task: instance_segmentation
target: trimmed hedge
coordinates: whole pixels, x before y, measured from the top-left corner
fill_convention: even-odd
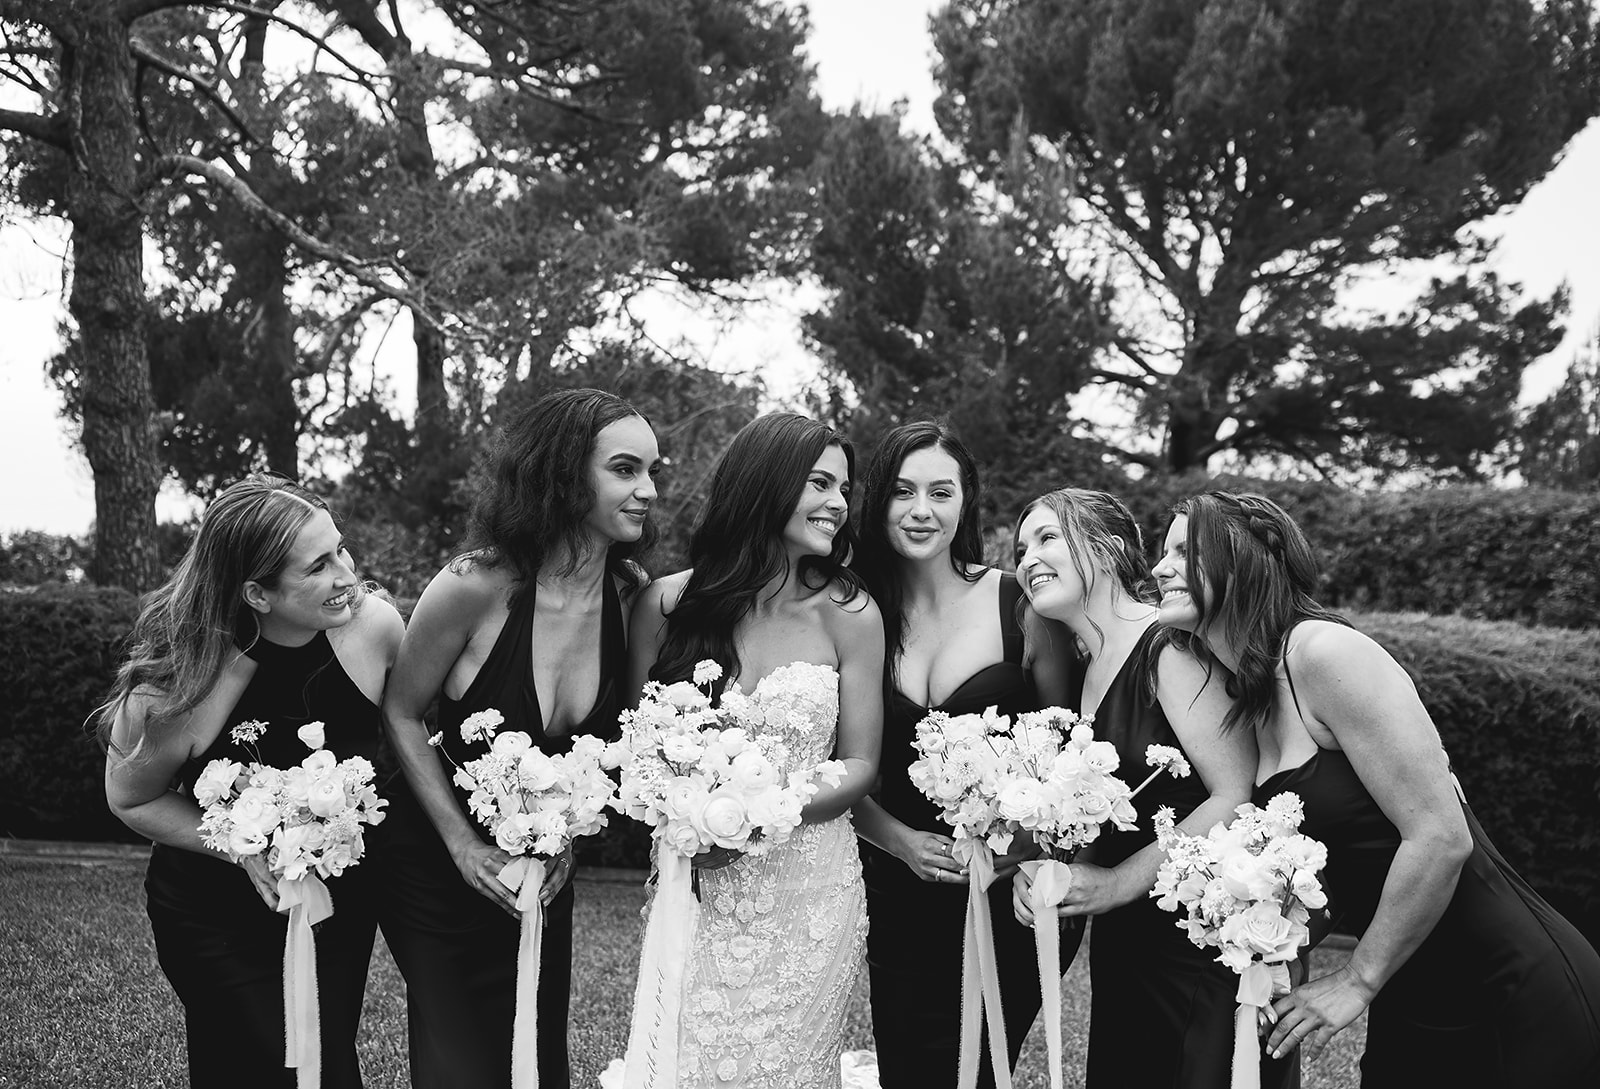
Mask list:
[[[126,590],[60,584],[29,590],[0,589],[0,780],[7,788],[0,796],[0,835],[137,842],[136,837],[109,813],[103,794],[104,757],[86,720],[108,693],[128,633],[137,615],[137,597]]]
[[[1600,633],[1415,615],[1365,614],[1352,618],[1409,669],[1437,725],[1474,809],[1512,865],[1593,937],[1600,937],[1600,690]],[[0,799],[0,834],[76,839],[136,839],[106,812],[101,783],[103,757],[83,721],[104,696],[137,604],[132,595],[117,590],[64,586],[28,592],[0,591],[0,689],[7,697],[0,711],[0,776],[9,788]],[[618,820],[615,827],[582,847],[584,862],[617,866],[646,866],[646,836],[630,822]]]
[[[1155,543],[1165,530],[1167,509],[1184,497],[1215,488],[1262,493],[1278,502],[1300,523],[1323,565],[1321,601],[1339,608],[1394,612],[1417,611],[1558,627],[1587,628],[1600,623],[1600,493],[1574,493],[1535,488],[1501,489],[1479,486],[1453,486],[1402,492],[1349,492],[1322,483],[1192,475],[1129,484],[1123,496]]]

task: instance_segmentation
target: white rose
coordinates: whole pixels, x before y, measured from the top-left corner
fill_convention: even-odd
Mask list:
[[[1316,874],[1305,870],[1295,870],[1290,889],[1294,895],[1307,909],[1321,909],[1327,905],[1328,898]]]
[[[317,721],[305,724],[297,730],[297,736],[310,750],[318,750],[323,748],[325,744],[325,734],[324,723]]]
[[[777,769],[758,751],[752,748],[739,753],[731,762],[731,777],[734,784],[744,791],[758,790],[776,783],[778,779]]]
[[[1042,797],[1039,784],[1030,780],[1016,780],[1002,787],[998,795],[998,811],[1001,817],[1014,821],[1025,821],[1033,818],[1040,808]]]
[[[1260,901],[1275,897],[1279,890],[1281,882],[1279,875],[1259,856],[1241,850],[1229,853],[1222,860],[1218,872],[1228,893],[1239,900]]]
[[[230,815],[235,825],[258,831],[263,835],[270,833],[281,820],[281,814],[270,791],[254,786],[245,789],[235,801],[230,809]]]
[[[335,775],[327,775],[311,784],[306,803],[313,813],[320,817],[327,818],[343,811],[349,806],[341,776]]]
[[[663,847],[668,848],[681,855],[691,856],[699,852],[702,846],[701,835],[688,819],[676,818],[667,821],[661,828],[660,837]]]
[[[737,848],[743,845],[751,830],[747,808],[741,799],[729,791],[719,790],[712,792],[703,806],[691,815],[691,821],[704,839],[726,848]]]
[[[692,764],[697,760],[705,749],[705,744],[696,733],[679,733],[665,737],[662,742],[662,753],[666,760],[678,765]]]
[[[681,681],[664,687],[659,694],[660,701],[680,711],[693,711],[710,707],[710,699],[691,682]]]
[[[307,771],[313,779],[320,777],[328,773],[337,763],[337,759],[329,750],[321,749],[310,754],[302,760],[300,767]]]
[[[560,776],[560,769],[550,757],[541,750],[530,748],[522,753],[517,772],[520,785],[527,790],[537,792],[547,790],[557,782]],[[501,735],[496,739],[497,743],[506,736],[526,736],[524,735]]]
[[[1223,942],[1246,949],[1255,957],[1269,963],[1293,959],[1297,951],[1307,936],[1306,928],[1293,923],[1282,915],[1275,903],[1263,901],[1253,904],[1243,912],[1236,913],[1224,921],[1220,929],[1220,936]]]
[[[195,783],[194,790],[195,801],[202,807],[209,807],[231,792],[243,769],[239,763],[228,759],[217,759],[209,762]]]
[[[518,756],[530,750],[533,745],[532,739],[526,733],[515,731],[496,735],[493,739],[491,746],[491,752],[501,755]]]

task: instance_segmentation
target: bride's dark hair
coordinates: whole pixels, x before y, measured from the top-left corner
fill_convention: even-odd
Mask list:
[[[738,675],[741,665],[734,641],[735,626],[751,611],[761,590],[776,580],[794,577],[815,593],[833,587],[841,605],[862,592],[862,580],[844,566],[854,544],[848,518],[842,520],[828,556],[804,556],[792,572],[781,537],[795,510],[812,468],[829,446],[841,447],[851,477],[855,476],[852,445],[830,428],[798,414],[783,412],[759,416],[738,432],[715,466],[706,501],[690,540],[689,559],[693,572],[667,620],[665,637],[649,677],[669,683],[691,677],[695,663],[710,658],[723,666],[724,674],[713,690],[719,695],[726,681]]]
[[[1345,618],[1319,604],[1312,596],[1319,583],[1319,566],[1306,538],[1291,516],[1272,500],[1259,495],[1213,491],[1182,500],[1171,509],[1168,525],[1179,516],[1187,517],[1185,544],[1188,568],[1188,590],[1199,616],[1194,633],[1167,627],[1164,638],[1211,665],[1216,661],[1205,641],[1208,634],[1224,636],[1239,653],[1239,667],[1227,677],[1226,692],[1235,700],[1223,722],[1224,730],[1243,725],[1254,728],[1268,721],[1277,692],[1276,672],[1289,632],[1303,620],[1322,620],[1349,626]]]

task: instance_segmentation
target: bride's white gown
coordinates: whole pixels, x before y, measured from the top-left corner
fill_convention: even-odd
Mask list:
[[[843,1017],[863,959],[867,922],[856,838],[848,814],[823,823],[801,825],[788,841],[762,856],[745,856],[726,867],[699,873],[700,911],[687,977],[680,1032],[680,1087],[839,1087]],[[766,736],[774,735],[790,750],[786,768],[809,767],[831,758],[838,719],[838,673],[831,667],[797,661],[771,672],[750,696],[764,712]]]

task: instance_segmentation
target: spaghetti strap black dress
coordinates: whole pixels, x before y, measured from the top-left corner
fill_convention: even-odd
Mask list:
[[[1433,1085],[1467,1089],[1592,1089],[1600,1084],[1600,956],[1583,936],[1524,882],[1493,846],[1465,801],[1461,803],[1474,845],[1448,906],[1434,928],[1379,992],[1368,1010],[1366,1050],[1361,1063],[1363,1089]],[[1301,797],[1306,815],[1300,831],[1326,844],[1329,859],[1323,877],[1337,929],[1362,935],[1377,909],[1401,836],[1367,791],[1343,751],[1320,748],[1306,763],[1271,776],[1254,790],[1257,805],[1286,790]]]
[[[1143,897],[1094,917],[1090,927],[1091,1019],[1085,1089],[1226,1089],[1230,1085],[1237,974],[1215,961],[1216,951],[1192,945],[1174,914],[1160,909],[1154,899]],[[1148,683],[1157,624],[1147,628],[1111,683],[1094,714],[1095,738],[1111,742],[1119,752],[1119,777],[1134,787],[1149,773],[1144,752],[1150,744],[1183,747]],[[1136,797],[1137,828],[1124,832],[1108,825],[1081,858],[1108,868],[1122,862],[1155,840],[1153,816],[1161,806],[1169,806],[1180,820],[1208,798],[1207,787],[1192,773],[1187,779],[1162,774]],[[1297,1053],[1278,1060],[1262,1057],[1262,1089],[1286,1089],[1300,1084]],[[1074,686],[1073,705],[1081,708],[1081,677]]]
[[[197,1089],[288,1089],[296,1084],[295,1071],[284,1067],[283,959],[287,917],[267,907],[242,869],[216,857],[157,844],[152,851],[145,886],[159,962],[185,1008],[190,1084]],[[295,731],[317,719],[325,722],[325,747],[341,760],[354,756],[376,759],[382,736],[380,711],[344,672],[324,632],[302,647],[283,646],[259,639],[247,652],[258,668],[214,744],[179,770],[178,789],[189,796],[207,762],[224,757],[247,764],[256,756],[228,736],[232,727],[244,721],[262,720],[268,727],[255,745],[264,764],[280,768],[296,766],[310,753]],[[366,834],[368,853],[358,865],[327,881],[335,913],[316,928],[317,970],[321,1018],[322,1084],[330,1089],[360,1089],[355,1042],[375,930],[375,890],[381,886],[383,858],[373,845],[378,826]]]
[[[414,1089],[499,1089],[510,1084],[519,924],[516,919],[467,885],[410,789],[397,787],[387,837],[394,860],[380,916],[384,936],[406,981],[411,1078]],[[487,744],[464,745],[457,727],[470,714],[493,707],[505,716],[500,732],[523,731],[546,753],[569,752],[577,734],[619,737],[618,715],[623,705],[626,645],[620,601],[612,577],[604,580],[600,689],[591,712],[568,735],[547,736],[531,673],[536,586],[530,583],[516,601],[486,661],[459,701],[440,695],[438,726],[444,735],[441,747],[458,765],[486,753]],[[542,1089],[564,1089],[571,1083],[567,1036],[574,890],[570,881],[546,908],[538,994],[538,1077]],[[457,787],[458,801],[466,811],[466,795]],[[447,777],[455,770],[441,755]],[[487,843],[487,831],[473,823]]]
[[[956,1085],[960,1033],[962,946],[968,893],[966,886],[925,883],[898,858],[864,841],[860,841],[869,917],[867,952],[873,1025],[881,1089],[916,1089]],[[1005,658],[974,671],[939,707],[924,707],[892,688],[886,701],[879,783],[872,797],[892,816],[915,829],[953,835],[953,830],[940,819],[940,810],[910,782],[907,771],[917,755],[912,746],[918,722],[935,709],[953,715],[980,713],[992,706],[1005,716],[1040,709],[1030,674],[1022,667],[1023,635],[1016,616],[1020,589],[1013,575],[1003,573],[997,598]],[[1011,881],[1000,880],[989,891],[1010,1061],[1013,1067],[1042,1002],[1032,930],[1017,923],[1011,904]],[[1083,933],[1079,922],[1062,933],[1061,971],[1069,965]],[[980,1086],[995,1085],[985,1041],[980,1068]]]

